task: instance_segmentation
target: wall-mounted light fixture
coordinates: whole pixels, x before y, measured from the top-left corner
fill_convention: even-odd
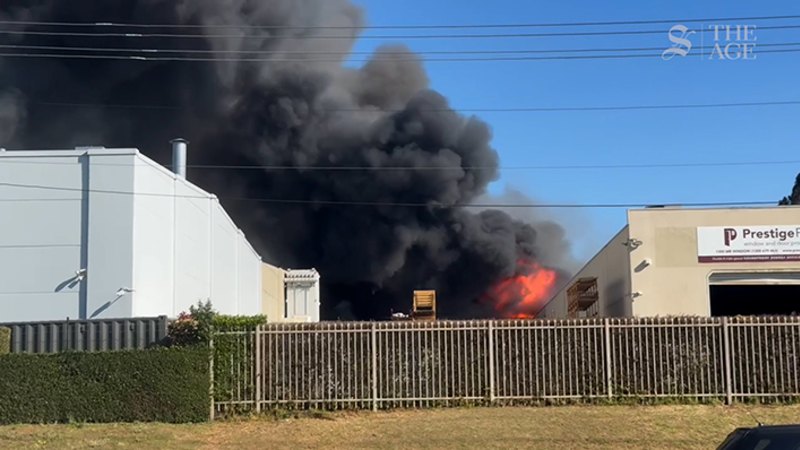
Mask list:
[[[135,292],[133,289],[125,287],[122,287],[117,290],[116,295],[117,297],[121,297],[126,294]]]
[[[622,243],[624,245],[628,247],[632,250],[634,250],[641,246],[643,243],[642,241],[634,238],[630,238]]]
[[[639,273],[643,271],[648,267],[652,265],[652,260],[648,258],[641,261],[634,269],[634,273]]]

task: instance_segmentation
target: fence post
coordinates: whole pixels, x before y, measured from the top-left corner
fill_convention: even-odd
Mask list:
[[[370,346],[371,360],[371,373],[372,407],[373,411],[377,411],[378,409],[377,363],[378,359],[377,354],[377,325],[374,321],[371,325],[371,342]]]
[[[214,422],[215,415],[214,392],[214,343],[213,332],[209,339],[209,377],[210,381],[209,386],[209,400],[210,404],[209,415],[209,420]]]
[[[726,405],[732,405],[732,374],[731,365],[730,330],[728,322],[726,317],[721,317],[721,323],[723,336],[724,368],[725,381],[726,399]]]
[[[489,399],[492,404],[495,400],[495,357],[494,334],[494,322],[489,320],[488,325],[488,360],[489,368],[488,366],[489,390]]]
[[[255,408],[257,413],[261,413],[262,399],[262,395],[263,373],[262,369],[263,365],[261,348],[262,346],[262,333],[261,331],[262,325],[257,325],[255,331],[255,355],[254,360],[255,368],[254,372],[255,378]]]
[[[610,319],[606,317],[603,320],[604,352],[605,380],[607,396],[610,400],[613,396],[612,373],[612,355],[610,329]]]

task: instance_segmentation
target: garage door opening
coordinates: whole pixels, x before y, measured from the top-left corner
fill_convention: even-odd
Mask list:
[[[800,273],[753,274],[714,274],[710,280],[710,304],[712,316],[761,315],[791,315],[800,313]]]

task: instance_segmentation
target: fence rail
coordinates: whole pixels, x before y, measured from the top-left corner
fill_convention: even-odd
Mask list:
[[[11,323],[0,323],[0,327],[11,328],[11,353],[58,353],[68,351],[102,351],[144,349],[157,344],[167,337],[168,321],[167,317],[85,320],[72,320],[41,322]]]
[[[349,323],[269,325],[253,330],[239,330],[217,334],[214,339],[214,408],[218,413],[234,410],[259,410],[280,406],[333,409],[358,408],[424,407],[468,402],[483,403],[506,403],[539,401],[547,399],[651,398],[668,397],[717,398],[730,402],[745,397],[800,397],[800,317],[734,318],[588,319],[582,320]]]

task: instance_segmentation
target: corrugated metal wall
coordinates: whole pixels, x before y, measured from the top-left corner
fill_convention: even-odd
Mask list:
[[[104,351],[144,349],[163,341],[167,335],[168,320],[166,316],[148,318],[87,320],[16,323],[0,323],[0,327],[11,328],[11,353],[56,353],[70,351]]]

